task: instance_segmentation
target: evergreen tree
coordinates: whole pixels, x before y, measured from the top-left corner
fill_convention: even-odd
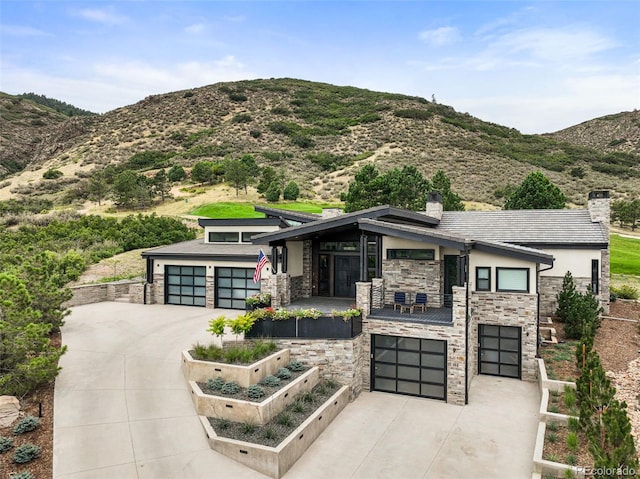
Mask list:
[[[181,165],[176,164],[171,167],[168,172],[167,177],[170,182],[178,182],[186,179],[186,173],[184,169]]]
[[[564,276],[561,291],[556,296],[558,304],[556,311],[557,320],[563,323],[565,322],[571,306],[575,299],[576,294],[577,294],[573,277],[571,272],[567,271]]]
[[[298,196],[299,196],[300,192],[299,188],[296,182],[292,181],[290,181],[285,188],[283,192],[283,199],[293,201],[297,200]]]
[[[277,177],[276,170],[273,168],[268,166],[263,168],[261,173],[261,177],[259,182],[257,186],[257,192],[261,194],[265,193],[271,184]]]
[[[550,182],[539,170],[529,174],[521,184],[515,190],[507,200],[504,206],[505,210],[530,209],[560,209],[565,208],[566,198],[559,188]]]
[[[441,193],[442,197],[444,211],[464,211],[465,209],[464,204],[463,204],[459,195],[451,190],[451,182],[443,170],[438,170],[434,175],[432,179],[432,189]]]
[[[268,202],[275,202],[279,201],[281,190],[280,185],[278,181],[273,181],[265,193],[265,196]]]
[[[162,202],[164,202],[166,197],[169,195],[171,188],[167,175],[164,169],[160,169],[155,175],[152,182],[155,195],[160,196]]]

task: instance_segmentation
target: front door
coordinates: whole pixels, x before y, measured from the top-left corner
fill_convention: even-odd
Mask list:
[[[479,373],[506,377],[521,378],[521,328],[517,327],[479,324]]]
[[[355,298],[356,292],[355,283],[360,279],[360,263],[359,256],[346,256],[336,255],[335,257],[334,279],[334,296],[339,297],[346,297]]]

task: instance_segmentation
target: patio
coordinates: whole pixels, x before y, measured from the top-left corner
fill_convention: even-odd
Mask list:
[[[377,309],[372,309],[368,317],[372,319],[377,319],[393,321],[399,321],[414,322],[430,324],[452,324],[452,309],[447,307],[434,308],[430,307],[423,312],[416,309],[412,312],[405,311],[401,313],[399,309],[394,310],[392,305],[386,305],[385,307]],[[314,296],[310,298],[301,298],[284,307],[289,310],[298,309],[316,309],[324,313],[330,313],[334,311],[342,311],[355,307],[355,299],[349,298],[321,297]]]

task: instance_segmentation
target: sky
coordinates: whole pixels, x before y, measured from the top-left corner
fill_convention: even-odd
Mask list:
[[[552,132],[604,115],[640,108],[640,5],[637,0],[619,1],[420,1],[268,1],[60,1],[56,0],[24,1],[1,0],[0,5],[0,91],[11,94],[34,92],[100,113],[138,102],[150,95],[188,89],[229,81],[287,77],[417,96],[442,103],[479,118],[530,133]]]

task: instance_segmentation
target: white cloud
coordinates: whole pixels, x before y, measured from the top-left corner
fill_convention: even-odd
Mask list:
[[[419,38],[426,43],[435,46],[445,46],[457,42],[460,38],[460,33],[458,29],[454,27],[441,27],[436,29],[423,31],[419,33]]]
[[[3,35],[6,35],[18,37],[26,37],[49,36],[54,36],[49,33],[42,30],[31,27],[25,26],[6,25],[2,25],[1,27]]]
[[[198,24],[193,24],[188,26],[184,28],[185,33],[189,34],[196,35],[203,33],[205,30],[205,25],[201,23],[196,23]]]
[[[106,25],[120,25],[125,23],[128,21],[127,17],[116,13],[112,8],[104,9],[92,9],[88,8],[86,9],[73,10],[71,13],[76,16],[83,18],[86,20]]]

